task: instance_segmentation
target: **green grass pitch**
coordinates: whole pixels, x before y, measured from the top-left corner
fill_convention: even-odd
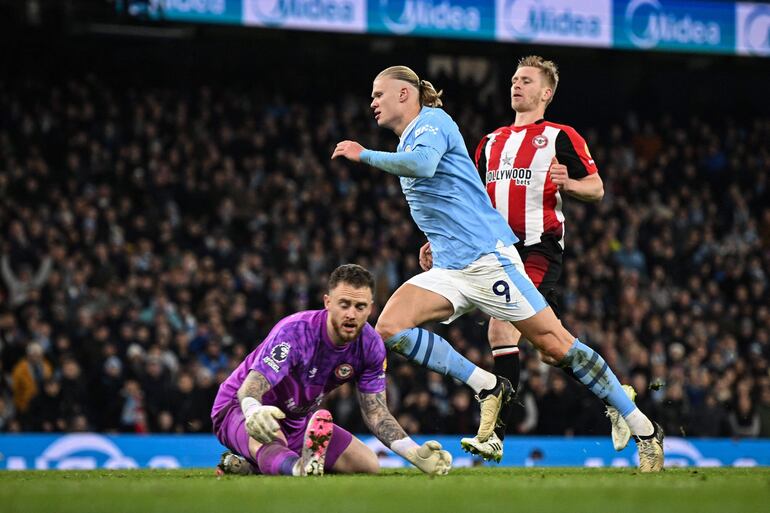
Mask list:
[[[770,511],[770,468],[693,468],[671,469],[656,475],[643,475],[632,469],[580,468],[478,468],[454,469],[447,477],[429,478],[414,470],[384,470],[380,476],[327,476],[301,479],[284,477],[230,476],[216,478],[212,469],[152,470],[40,471],[0,471],[0,513],[54,512],[58,513],[183,512],[317,512],[396,513],[469,511],[486,513],[521,512],[617,513],[650,512],[746,513]]]

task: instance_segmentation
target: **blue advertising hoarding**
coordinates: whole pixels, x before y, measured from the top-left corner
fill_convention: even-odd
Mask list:
[[[243,24],[273,28],[283,28],[309,30],[316,30],[330,32],[357,32],[362,33],[366,31],[366,0],[243,0]]]
[[[679,0],[615,0],[613,9],[614,21],[614,47],[645,50],[665,50],[722,53],[735,53],[735,4],[731,3],[702,1],[698,2]]]
[[[491,40],[495,38],[495,0],[368,0],[368,32],[386,34]]]
[[[90,433],[57,435],[0,435],[0,470],[127,468],[167,468],[214,467],[223,449],[213,435],[106,435]],[[625,467],[636,466],[638,462],[633,442],[624,451],[615,452],[608,437],[579,437],[573,438],[551,437],[512,437],[505,439],[503,466],[552,466]],[[682,467],[689,466],[770,466],[770,440],[692,439],[669,437],[665,439],[666,465]],[[470,466],[478,462],[462,451],[459,445],[460,436],[414,436],[415,440],[421,443],[429,439],[437,439],[453,455],[455,467]],[[371,436],[361,436],[362,441],[380,456],[381,467],[406,467],[405,461],[396,456]]]
[[[579,4],[571,0],[496,0],[496,40],[505,41],[544,44],[555,44],[569,46],[608,47],[612,46],[613,21],[611,0],[596,0]]]
[[[165,19],[183,22],[208,23],[240,24],[242,19],[242,0],[151,0],[148,13],[150,17],[157,19]]]

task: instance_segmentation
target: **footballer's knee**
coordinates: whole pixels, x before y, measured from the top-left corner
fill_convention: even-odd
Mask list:
[[[377,332],[386,343],[394,336],[408,327],[403,325],[403,323],[398,322],[394,319],[389,316],[381,315],[376,324],[375,329]]]
[[[564,327],[560,321],[555,316],[550,308],[546,308],[532,317],[516,324],[516,328],[527,338],[544,357],[544,361],[551,361],[560,362],[566,355],[575,339]]]
[[[379,461],[376,454],[359,440],[354,437],[351,443],[348,447],[336,461],[333,468],[334,472],[347,474],[354,473],[359,473],[374,474],[378,473],[380,468]]]

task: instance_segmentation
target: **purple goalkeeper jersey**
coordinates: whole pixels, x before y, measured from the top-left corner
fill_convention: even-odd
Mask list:
[[[385,390],[385,363],[386,351],[382,339],[367,322],[358,338],[342,346],[336,346],[329,337],[326,326],[327,310],[297,312],[281,320],[271,331],[266,339],[253,351],[245,359],[220,386],[211,413],[212,419],[216,419],[219,412],[233,401],[237,403],[237,392],[251,369],[260,372],[271,385],[271,389],[262,397],[262,404],[277,406],[286,414],[287,420],[304,418],[318,407],[325,395],[346,382],[355,382],[359,391],[366,393],[378,393]]]

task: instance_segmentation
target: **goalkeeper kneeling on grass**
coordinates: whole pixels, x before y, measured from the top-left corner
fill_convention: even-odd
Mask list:
[[[272,329],[268,336],[233,372],[220,386],[211,414],[215,433],[219,441],[228,448],[218,466],[218,473],[285,475],[301,476],[321,475],[325,472],[348,473],[376,473],[379,469],[378,459],[374,452],[342,427],[335,425],[329,411],[317,408],[324,396],[346,382],[355,382],[363,418],[372,433],[388,447],[424,472],[433,475],[446,475],[451,468],[452,456],[435,440],[418,445],[409,437],[388,410],[386,400],[385,362],[386,350],[382,339],[367,322],[373,303],[374,280],[370,272],[358,265],[348,264],[339,267],[331,274],[323,310],[298,312],[283,319]]]

